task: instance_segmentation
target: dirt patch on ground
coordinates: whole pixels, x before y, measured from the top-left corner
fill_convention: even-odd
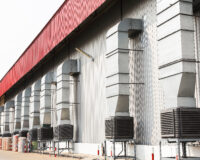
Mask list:
[[[78,154],[67,154],[63,156],[65,157],[54,157],[54,155],[45,154],[33,153],[21,153],[9,151],[4,151],[0,150],[0,160],[84,160],[88,159],[89,160],[94,160],[101,159],[101,158],[93,156]]]

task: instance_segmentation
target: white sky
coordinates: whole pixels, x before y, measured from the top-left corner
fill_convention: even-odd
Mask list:
[[[12,66],[23,52],[37,35],[53,15],[65,0],[0,0],[0,80]]]

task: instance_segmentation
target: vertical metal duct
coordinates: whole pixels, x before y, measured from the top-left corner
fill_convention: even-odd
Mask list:
[[[75,93],[70,93],[70,88],[73,87],[73,83],[74,83],[72,78],[70,78],[72,75],[80,73],[79,72],[79,61],[77,60],[66,60],[66,61],[59,66],[58,65],[57,72],[57,96],[56,100],[57,116],[58,120],[57,124],[58,126],[55,130],[55,132],[56,138],[61,139],[72,139],[73,137],[73,121],[71,116],[70,118],[70,114],[73,107],[77,107],[76,106],[72,106],[70,100],[70,95]]]
[[[3,123],[2,125],[3,120],[2,117],[3,119],[3,114],[2,114],[4,110],[4,107],[2,106],[0,106],[0,136],[2,136],[3,128],[2,130]]]
[[[3,109],[1,113],[1,132],[2,136],[4,132],[4,119],[5,121],[4,114],[4,107],[2,107]]]
[[[107,102],[109,114],[109,118],[105,121],[106,129],[106,137],[109,138],[125,138],[125,137],[129,138],[133,137],[133,118],[129,117],[129,37],[137,34],[143,30],[143,24],[142,20],[136,19],[125,19],[110,29],[107,33],[106,41],[107,45],[106,62],[106,90]]]
[[[196,65],[194,29],[193,4],[190,2],[183,1],[179,1],[173,4],[167,1],[161,1],[157,4],[158,12],[157,14],[158,38],[159,70],[159,78],[162,85],[164,96],[164,109],[161,114],[161,133],[163,138],[171,137],[176,138],[197,138],[200,132],[199,121],[200,110],[196,107],[195,91],[196,81]],[[169,14],[168,14],[170,10],[174,11]],[[165,17],[167,13],[169,16]]]
[[[21,132],[24,138],[25,135],[23,134],[29,130],[29,110],[30,104],[31,88],[29,87],[25,89],[22,93],[22,99],[21,114]]]
[[[41,80],[36,81],[32,86],[32,89],[30,101],[30,105],[29,116],[30,114],[29,123],[29,129],[32,130],[30,129],[35,129],[39,127],[40,125],[40,98],[41,84]]]
[[[9,111],[9,130],[12,135],[14,131],[14,110],[15,110],[14,106],[10,108]]]
[[[51,89],[52,83],[53,83],[55,78],[54,77],[54,73],[55,72],[51,71],[49,72],[45,75],[43,77],[41,81],[41,85],[40,100],[40,123],[41,127],[45,125],[47,125],[51,126],[51,105],[52,107],[51,100]]]
[[[14,107],[14,102],[12,99],[11,101],[7,101],[5,104],[4,113],[4,125],[3,136],[6,137],[10,137],[11,135],[9,124],[9,114],[10,108]]]
[[[21,129],[21,112],[22,98],[22,93],[19,93],[15,98],[15,107],[14,122],[14,134],[18,134]]]

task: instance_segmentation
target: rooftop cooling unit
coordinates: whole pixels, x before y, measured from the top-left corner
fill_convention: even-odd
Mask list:
[[[37,129],[31,129],[29,132],[30,140],[35,141],[36,141],[38,136],[37,135]]]
[[[72,140],[73,138],[73,125],[66,124],[64,125],[60,125],[56,127],[55,126],[54,133],[54,139],[56,140],[60,140],[58,141],[63,140]]]
[[[106,139],[133,139],[134,134],[133,131],[133,117],[123,117],[117,116],[119,117],[111,117],[105,120],[105,131]]]
[[[23,131],[19,132],[19,137],[27,137],[27,135],[28,131]]]
[[[48,140],[52,140],[53,138],[53,128],[51,127],[43,127],[37,130],[37,132],[38,140],[43,141]]]
[[[200,138],[200,109],[198,108],[175,108],[173,109],[169,109],[162,112],[161,113],[161,134],[162,138]]]

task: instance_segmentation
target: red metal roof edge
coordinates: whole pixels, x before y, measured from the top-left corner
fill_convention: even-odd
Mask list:
[[[22,54],[0,81],[0,96],[4,95],[11,87],[15,84],[24,76],[36,65],[55,47],[66,37],[71,33],[81,24],[96,10],[107,0],[66,0],[47,23]],[[23,60],[23,64],[21,63]],[[66,4],[71,3],[68,5]]]
[[[5,74],[1,79],[0,82],[1,84],[1,82],[7,74],[14,66],[18,61],[26,52],[30,47],[36,40],[44,30],[47,26],[52,20],[56,15],[63,7],[65,3],[68,3],[66,2],[70,0],[65,0],[55,13],[53,15],[50,19],[44,26],[41,30],[31,42],[28,46],[23,52],[20,56],[11,67]]]

